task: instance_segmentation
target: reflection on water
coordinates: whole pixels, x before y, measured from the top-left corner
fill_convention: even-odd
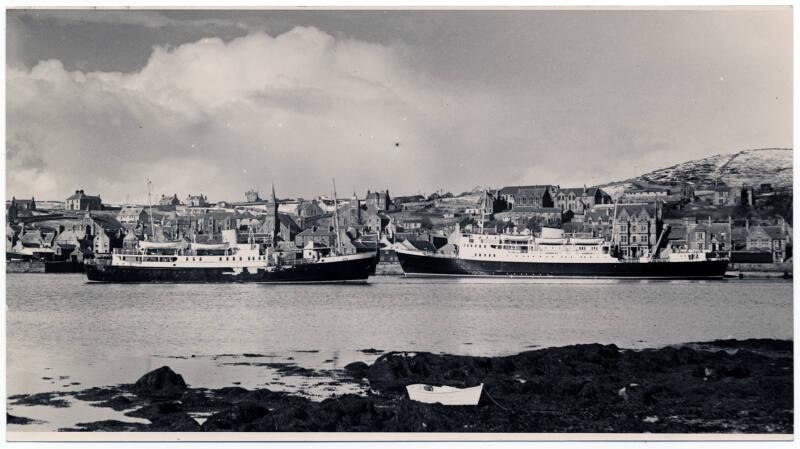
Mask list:
[[[246,388],[265,386],[276,390],[311,389],[313,382],[280,374],[241,355],[245,353],[263,356],[268,363],[286,363],[322,370],[336,370],[355,360],[371,362],[379,355],[360,352],[365,349],[428,351],[480,355],[510,354],[536,347],[599,342],[634,348],[722,338],[792,338],[792,282],[780,281],[699,281],[528,280],[419,280],[391,277],[371,279],[371,285],[271,285],[249,284],[209,285],[87,284],[82,275],[8,274],[7,279],[7,394],[73,390],[95,386],[132,382],[148,370],[167,364],[183,375],[188,383],[197,387],[231,386],[234,381]],[[321,397],[331,393],[322,386]]]

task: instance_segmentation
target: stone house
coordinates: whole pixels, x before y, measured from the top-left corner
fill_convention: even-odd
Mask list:
[[[661,202],[653,203],[632,203],[618,204],[617,208],[616,223],[613,237],[615,242],[619,247],[624,257],[636,258],[648,253],[656,243],[663,226],[661,219]]]
[[[121,248],[123,239],[125,234],[125,228],[114,216],[106,214],[90,214],[87,216],[90,226],[90,234],[93,239],[92,250],[94,254],[106,254],[111,253],[114,248]]]
[[[773,262],[783,262],[786,257],[787,233],[785,222],[778,226],[764,226],[760,225],[752,226],[748,226],[746,238],[746,249],[751,250],[764,251],[772,253]]]
[[[523,206],[519,205],[508,211],[500,212],[494,214],[495,219],[522,228],[540,227],[544,226],[549,227],[558,227],[561,225],[562,213],[559,208],[551,207],[544,208],[531,206]]]
[[[366,231],[370,233],[384,233],[391,220],[383,211],[370,208],[365,213],[364,223]]]
[[[102,210],[102,199],[98,196],[85,195],[84,190],[76,190],[74,194],[67,198],[65,202],[65,209],[73,211],[89,211]]]
[[[533,185],[529,186],[512,186],[504,187],[498,191],[498,197],[507,203],[509,211],[516,207],[522,206],[534,208],[551,208],[555,207],[554,198],[558,190],[558,186],[548,185]]]
[[[684,218],[685,240],[686,249],[700,251],[729,251],[733,250],[732,239],[732,227],[730,221],[722,223],[709,221],[703,222],[699,222],[690,218]]]
[[[149,215],[144,207],[134,206],[123,206],[117,214],[117,220],[124,226],[129,229],[139,228],[144,226],[149,220]]]
[[[208,206],[208,202],[206,196],[202,194],[198,195],[189,195],[185,201],[185,205],[192,207],[204,207]]]
[[[607,242],[611,240],[614,206],[612,205],[597,205],[584,211],[582,222],[583,228],[582,232],[587,233],[595,237],[603,237]]]
[[[318,200],[311,200],[309,201],[304,201],[299,204],[297,210],[297,215],[303,220],[310,217],[314,217],[322,215],[326,213]]]
[[[380,211],[384,211],[388,210],[392,208],[392,201],[388,189],[384,191],[380,191],[372,192],[368,191],[365,199],[365,203],[367,208],[374,208]]]
[[[555,196],[555,207],[560,209],[562,212],[571,211],[576,215],[585,213],[584,211],[593,207],[598,204],[610,204],[612,201],[611,196],[601,189],[596,187],[588,187],[584,186],[583,188],[569,188],[559,189]]]
[[[255,232],[262,235],[269,235],[271,240],[273,233],[278,241],[289,242],[295,242],[295,237],[304,230],[288,215],[281,213],[269,214],[264,217],[261,226]]]
[[[720,183],[713,188],[713,204],[720,206],[732,206],[739,205],[741,202],[742,188],[733,187]]]
[[[31,200],[25,199],[17,199],[13,197],[7,209],[7,220],[14,223],[18,217],[28,216],[32,215],[32,212],[37,210],[35,200],[32,196]]]
[[[306,229],[295,236],[295,245],[300,248],[305,248],[310,243],[320,244],[322,248],[333,248],[336,244],[336,233],[326,228],[322,228],[312,227],[313,228]]]
[[[670,188],[650,187],[642,187],[634,190],[625,191],[622,196],[622,201],[629,203],[652,203],[658,201],[668,201],[673,193]]]
[[[253,202],[257,202],[261,201],[261,199],[259,195],[259,192],[253,189],[254,190],[250,190],[245,193],[245,197],[246,201],[251,203]]]
[[[161,197],[159,200],[159,206],[176,206],[181,204],[180,200],[178,199],[177,194],[175,194],[171,197],[163,195]]]

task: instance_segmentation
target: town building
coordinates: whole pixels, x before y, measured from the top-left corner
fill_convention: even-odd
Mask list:
[[[338,204],[338,222],[340,228],[357,227],[362,224],[362,210],[358,198],[354,195],[349,201]]]
[[[17,199],[13,197],[7,209],[7,220],[11,222],[16,222],[17,218],[31,216],[33,211],[36,211],[36,203],[33,197],[30,200],[26,199]]]
[[[741,187],[733,187],[720,183],[713,188],[713,204],[720,206],[735,206],[741,204],[741,199],[742,191]]]
[[[289,215],[281,213],[269,214],[264,217],[261,227],[256,230],[257,233],[271,236],[275,235],[277,241],[290,242],[295,242],[296,235],[303,231],[303,230]]]
[[[365,203],[367,208],[374,208],[380,211],[384,211],[389,210],[392,206],[392,201],[389,194],[388,190],[383,191],[379,191],[373,192],[368,191],[365,199]]]
[[[297,211],[297,215],[302,219],[319,216],[325,214],[326,212],[319,201],[315,199],[316,200],[305,201],[301,202],[298,206]]]
[[[614,206],[615,205],[606,204],[602,205],[596,205],[584,211],[582,222],[582,230],[581,232],[596,237],[601,237],[607,241],[611,240]]]
[[[670,200],[670,198],[673,194],[672,189],[664,187],[651,187],[641,187],[631,190],[626,190],[623,194],[621,200],[622,202],[633,203],[652,203],[658,201],[666,202]]]
[[[144,207],[134,206],[126,206],[121,208],[116,217],[119,222],[128,229],[143,227],[149,219],[149,215]]]
[[[192,207],[205,207],[209,205],[206,196],[202,194],[198,195],[189,195],[185,202],[186,205]]]
[[[160,199],[159,200],[159,206],[176,206],[181,204],[180,200],[178,199],[177,194],[174,194],[174,195],[170,197],[168,196],[162,195]]]
[[[746,242],[746,249],[750,250],[770,252],[772,255],[772,262],[783,262],[786,258],[787,236],[787,228],[785,222],[782,222],[779,226],[772,226],[756,225],[747,227]]]
[[[123,239],[125,234],[125,227],[115,217],[109,214],[97,214],[91,213],[87,216],[90,226],[90,234],[93,238],[92,251],[96,254],[106,254],[111,253],[113,248],[121,248]]]
[[[522,228],[537,230],[543,227],[560,227],[562,218],[562,213],[560,209],[555,207],[548,207],[544,208],[540,207],[518,205],[511,209],[503,212],[498,212],[494,214],[494,219]]]
[[[731,222],[711,222],[710,216],[706,222],[698,221],[692,218],[684,218],[685,245],[684,249],[700,251],[733,251],[732,238],[732,231]]]
[[[582,215],[584,211],[593,207],[598,204],[610,204],[612,201],[612,197],[600,188],[596,187],[584,187],[580,188],[569,188],[559,189],[555,196],[555,207],[560,209],[562,212],[571,211],[577,215]]]
[[[614,229],[612,238],[619,247],[623,257],[635,258],[650,253],[657,242],[662,229],[662,210],[660,201],[653,203],[628,203],[618,204]]]
[[[498,191],[498,197],[506,202],[508,210],[521,206],[535,208],[551,208],[555,207],[554,198],[558,190],[558,186],[548,185],[531,185],[529,186],[512,186],[504,187]]]
[[[67,198],[65,202],[65,209],[72,211],[93,211],[102,210],[102,199],[98,196],[85,195],[84,190],[76,190],[74,194]]]
[[[321,228],[313,227],[302,231],[295,236],[295,245],[300,248],[305,248],[310,243],[315,243],[319,245],[323,248],[334,248],[336,244],[336,233],[327,228]]]
[[[375,234],[381,234],[385,232],[386,227],[391,222],[390,218],[381,210],[376,210],[373,205],[366,212],[364,222],[367,232]]]
[[[259,195],[259,192],[253,189],[246,192],[245,195],[246,201],[251,203],[253,202],[257,202],[262,201]]]

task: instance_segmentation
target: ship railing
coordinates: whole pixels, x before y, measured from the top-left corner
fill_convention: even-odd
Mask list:
[[[138,249],[128,248],[114,248],[112,251],[113,254],[120,255],[149,256],[207,256],[211,257],[216,256],[230,256],[235,254],[236,252],[231,249],[226,250],[221,253],[208,253],[207,250],[192,250],[188,249],[176,251],[168,253],[156,252],[144,252]]]

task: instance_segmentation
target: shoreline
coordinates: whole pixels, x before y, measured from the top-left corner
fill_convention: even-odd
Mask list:
[[[587,344],[541,348],[506,356],[488,357],[411,352],[387,352],[370,365],[363,362],[350,363],[341,370],[341,381],[364,386],[365,395],[346,394],[316,402],[289,392],[278,392],[263,388],[248,390],[235,385],[214,389],[188,387],[182,376],[166,366],[145,374],[136,383],[86,389],[69,393],[95,407],[116,410],[135,421],[107,420],[82,423],[60,431],[227,431],[272,432],[324,431],[347,432],[445,432],[718,433],[793,433],[792,388],[792,340],[750,339],[686,343],[649,349],[623,349],[613,345]],[[484,383],[484,392],[477,406],[452,407],[419,403],[408,399],[403,387],[414,382],[463,387]],[[9,396],[10,405],[38,405],[64,408],[65,392],[54,392]],[[8,414],[9,423],[18,423],[17,429],[24,432],[26,420],[34,421],[38,418]]]

